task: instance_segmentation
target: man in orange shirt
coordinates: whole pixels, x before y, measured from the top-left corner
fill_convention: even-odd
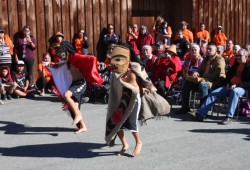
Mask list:
[[[189,43],[193,43],[193,33],[189,30],[187,28],[188,23],[184,21],[183,21],[179,24],[181,24],[181,29],[184,37]],[[176,41],[178,38],[178,34],[176,34],[175,39]]]
[[[205,24],[204,23],[200,23],[200,30],[196,32],[196,38],[200,38],[202,40],[206,41],[206,43],[208,43],[210,38],[209,32],[206,30],[205,29]]]
[[[226,35],[222,32],[222,28],[223,30],[222,26],[219,25],[217,28],[217,33],[215,33],[212,40],[216,45],[216,46],[220,45],[225,46],[227,39]]]

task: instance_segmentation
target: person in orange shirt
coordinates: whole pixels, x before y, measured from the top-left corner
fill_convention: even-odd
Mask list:
[[[179,24],[181,24],[181,29],[184,37],[189,43],[193,43],[193,33],[189,30],[187,28],[188,23],[184,21],[183,21]],[[178,38],[178,34],[176,34],[175,39],[176,41]]]
[[[200,30],[196,32],[196,38],[200,38],[202,40],[207,42],[205,43],[208,43],[210,38],[209,32],[206,30],[205,29],[205,25],[206,24],[202,23],[200,25]]]
[[[38,75],[36,84],[38,88],[40,91],[40,95],[43,96],[44,96],[45,92],[45,86],[48,85],[50,86],[50,89],[54,84],[51,72],[49,70],[47,67],[48,66],[52,66],[50,65],[55,64],[51,62],[51,57],[49,53],[45,53],[44,55],[43,53],[43,59],[42,64],[41,62],[38,66],[37,72],[38,70]],[[52,91],[54,90],[52,89],[51,89]]]
[[[90,52],[88,52],[89,42],[86,32],[84,30],[80,30],[78,34],[78,36],[74,41],[74,48],[76,49],[77,53],[86,55]]]
[[[223,30],[222,26],[219,25],[217,28],[217,33],[215,33],[212,40],[216,45],[216,46],[220,45],[225,46],[227,39],[226,35],[224,34],[222,30]]]
[[[223,53],[222,55],[226,62],[226,66],[227,64],[229,67],[229,62],[234,55],[234,51],[233,50],[234,44],[232,40],[228,40],[226,44],[226,49]]]

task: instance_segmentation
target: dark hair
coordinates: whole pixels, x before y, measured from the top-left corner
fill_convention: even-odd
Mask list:
[[[29,28],[31,27],[27,25],[25,26],[24,26],[22,30],[24,31],[26,29],[32,30]]]
[[[139,33],[139,36],[145,36],[141,33],[141,29],[145,29],[146,31],[145,35],[148,35],[149,33],[148,29],[146,25],[141,25]]]

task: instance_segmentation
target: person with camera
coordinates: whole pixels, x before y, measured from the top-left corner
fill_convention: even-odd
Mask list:
[[[156,60],[155,61],[152,66],[152,73],[151,77],[152,81],[157,88],[158,89],[158,93],[163,96],[165,95],[165,89],[170,89],[172,83],[177,81],[177,76],[179,72],[180,72],[182,68],[181,61],[176,52],[176,45],[172,44],[166,51],[164,54],[165,55],[158,55]]]
[[[127,44],[128,44],[132,46],[135,52],[138,56],[140,55],[140,51],[138,50],[136,42],[138,38],[139,33],[137,24],[132,24],[132,25],[128,27],[127,39],[126,40]]]
[[[89,53],[88,50],[90,44],[88,39],[87,34],[82,28],[79,32],[77,37],[75,38],[74,43],[74,47],[77,52],[77,53],[87,55]]]
[[[33,72],[32,74],[35,58],[35,52],[37,45],[37,43],[35,37],[31,34],[31,30],[29,26],[24,26],[22,30],[22,37],[17,38],[17,39],[14,46],[16,56],[15,57],[16,63],[19,59],[20,60],[24,61],[25,65],[26,68],[25,68],[29,78],[30,85],[33,85]]]
[[[0,70],[2,66],[9,66],[7,67],[11,68],[12,61],[13,49],[14,46],[10,38],[6,33],[5,35],[5,32],[1,26],[0,29]]]

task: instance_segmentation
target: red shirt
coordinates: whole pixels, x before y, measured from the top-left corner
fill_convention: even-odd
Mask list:
[[[139,36],[137,40],[137,46],[140,51],[141,51],[142,47],[145,45],[153,45],[155,43],[154,40],[154,39],[151,34],[149,34],[145,36]]]

